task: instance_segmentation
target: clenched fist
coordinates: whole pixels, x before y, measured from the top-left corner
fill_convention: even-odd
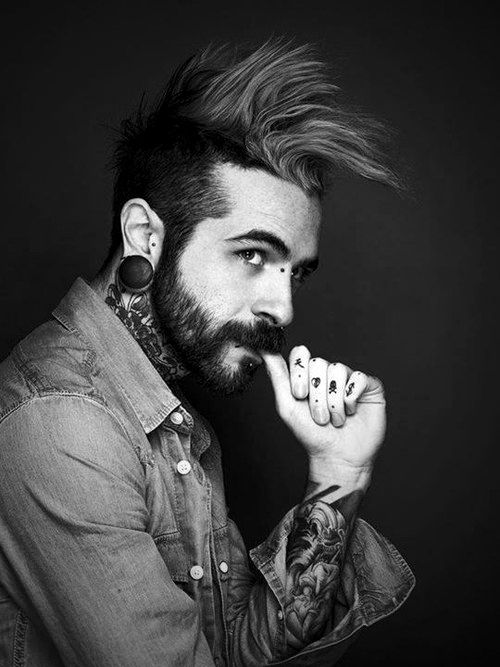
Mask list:
[[[384,439],[386,424],[384,391],[381,381],[360,371],[353,371],[343,363],[331,363],[319,357],[311,357],[309,350],[304,346],[297,346],[290,351],[288,367],[282,355],[260,352],[272,382],[278,413],[307,451],[310,460],[328,467],[333,466],[363,470],[370,469],[378,450]]]

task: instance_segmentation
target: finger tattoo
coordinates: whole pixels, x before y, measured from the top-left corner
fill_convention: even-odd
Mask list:
[[[335,380],[331,380],[330,382],[329,389],[329,394],[338,392],[337,391],[337,384]]]
[[[301,358],[297,358],[294,365],[299,367],[304,368]]]
[[[348,386],[346,390],[346,396],[350,396],[354,389],[355,383],[353,382],[351,382]]]
[[[316,388],[320,385],[321,381],[322,380],[318,377],[314,377],[313,379],[312,377],[311,384],[312,384],[314,388]]]

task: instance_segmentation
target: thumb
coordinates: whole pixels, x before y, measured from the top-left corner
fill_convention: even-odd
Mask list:
[[[274,354],[258,351],[264,361],[266,370],[270,378],[274,391],[277,409],[280,410],[285,407],[291,396],[290,379],[289,371],[286,362],[281,354]]]

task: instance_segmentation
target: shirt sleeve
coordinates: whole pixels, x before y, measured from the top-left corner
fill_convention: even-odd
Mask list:
[[[175,665],[206,667],[214,664],[201,625],[195,602],[174,584],[151,536],[146,532],[148,514],[144,496],[144,470],[121,423],[104,405],[88,397],[58,394],[34,398],[6,417],[0,425],[0,516],[1,548],[0,553],[15,601],[31,620],[48,633],[65,665],[84,667],[155,667]]]
[[[290,657],[286,647],[284,614],[286,569],[285,562],[287,542],[298,506],[289,511],[273,531],[266,541],[250,551],[250,562],[241,536],[235,525],[231,521],[231,560],[233,576],[229,591],[228,618],[232,664],[247,667],[266,664],[279,665],[330,667],[340,658],[353,640],[356,632],[364,626],[368,626],[396,611],[408,597],[415,584],[414,576],[407,564],[393,545],[362,519],[357,519],[351,534],[344,562],[337,596],[332,605],[330,622],[322,637]]]

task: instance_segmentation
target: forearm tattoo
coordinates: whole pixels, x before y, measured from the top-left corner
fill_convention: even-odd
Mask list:
[[[328,502],[328,496],[341,487],[334,485],[310,497],[299,507],[288,541],[286,560],[287,573],[285,611],[287,641],[288,647],[298,650],[320,637],[333,611],[333,603],[339,587],[341,570],[351,528],[354,523],[357,510],[363,496],[362,491],[355,491],[332,502]],[[308,493],[314,492],[314,485],[310,484]]]
[[[130,331],[163,379],[167,382],[185,375],[187,371],[183,365],[178,361],[174,350],[160,331],[160,327],[156,325],[148,294],[142,294],[129,296],[122,293],[117,284],[113,283],[108,286],[106,302]]]

